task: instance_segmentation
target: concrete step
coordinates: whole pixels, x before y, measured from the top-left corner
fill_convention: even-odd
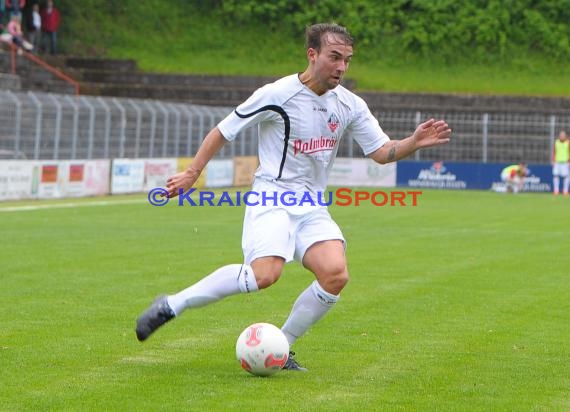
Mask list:
[[[200,75],[178,74],[148,73],[138,72],[122,72],[95,70],[81,70],[81,76],[82,80],[88,82],[101,83],[124,84],[160,85],[169,86],[194,86],[221,87],[257,88],[264,84],[269,83],[277,79],[276,77],[216,76]]]
[[[570,98],[564,97],[540,97],[496,95],[449,94],[435,93],[399,93],[377,92],[359,92],[358,94],[367,102],[370,107],[377,111],[388,110],[407,110],[430,111],[437,113],[448,111],[465,111],[487,113],[500,112],[504,111],[526,113],[570,113]]]
[[[22,86],[21,87],[22,90],[38,91],[50,93],[65,94],[75,94],[75,88],[68,83],[61,80],[56,79],[42,80],[36,80],[29,78],[24,78],[21,82]]]
[[[235,106],[242,102],[251,95],[255,88],[245,88],[239,89],[223,87],[193,86],[182,87],[174,86],[166,86],[158,84],[149,85],[139,84],[131,85],[127,84],[99,83],[81,82],[81,94],[100,96],[108,96],[132,98],[151,99],[220,106]]]
[[[145,73],[138,70],[136,62],[132,60],[86,58],[57,56],[41,56],[51,65],[61,69],[63,73],[81,82],[81,94],[164,100],[220,106],[236,106],[249,97],[254,90],[266,83],[273,81],[276,77],[216,76],[181,74]],[[463,111],[487,113],[510,111],[510,112],[531,113],[566,114],[570,111],[570,98],[561,97],[494,96],[420,93],[385,93],[361,91],[357,93],[367,102],[373,112],[381,112],[387,110],[419,110],[425,115],[439,116],[448,111]],[[17,73],[20,77],[21,90],[39,88],[40,90],[61,88],[73,89],[67,85],[59,86],[55,76],[49,78],[47,74],[38,74],[35,70],[43,70],[22,56],[18,56],[16,61]],[[0,72],[11,73],[10,52],[0,53]],[[356,83],[346,78],[345,87],[355,89]],[[11,79],[15,82],[13,87],[17,87],[17,80]]]
[[[20,76],[7,73],[0,73],[0,89],[3,90],[17,91],[21,91],[22,87],[21,80]]]
[[[70,68],[108,71],[117,72],[136,72],[138,69],[136,61],[128,59],[109,59],[93,58],[71,57],[65,57],[64,62],[65,66]]]
[[[139,72],[133,73],[106,71],[82,70],[80,77],[83,81],[97,83],[126,84],[157,85],[185,87],[183,86],[210,87],[225,87],[230,88],[254,90],[266,84],[276,80],[280,77],[258,76],[229,76],[178,74],[148,73]],[[354,80],[346,79],[344,83],[345,87],[353,89],[356,85]]]
[[[18,79],[18,84],[13,87],[18,87],[18,90],[26,90],[68,94],[75,94],[75,88],[71,85],[57,76],[57,75],[49,71],[39,64],[22,55],[16,55],[16,72]],[[12,62],[10,53],[0,53],[0,70],[10,74]],[[61,71],[69,77],[74,78],[74,76],[64,71],[61,66],[57,66],[58,58],[53,56],[41,56],[42,60]]]

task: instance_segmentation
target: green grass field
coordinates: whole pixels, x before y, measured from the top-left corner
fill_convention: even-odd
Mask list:
[[[0,303],[3,316],[0,332],[1,396],[0,411],[195,411],[199,410],[348,411],[566,411],[570,409],[570,330],[568,323],[570,289],[567,221],[570,199],[542,194],[503,195],[489,192],[425,191],[418,199],[418,207],[330,207],[347,239],[351,280],[336,307],[293,348],[309,373],[282,372],[270,378],[256,378],[242,371],[234,355],[235,340],[244,327],[256,321],[283,323],[297,295],[313,278],[296,263],[288,265],[282,279],[270,289],[254,295],[240,295],[192,312],[188,311],[141,344],[134,336],[135,319],[157,294],[176,292],[223,264],[241,262],[241,226],[243,211],[240,207],[151,207],[144,194],[100,199],[1,203],[0,212],[2,230]],[[47,209],[17,210],[29,204]]]

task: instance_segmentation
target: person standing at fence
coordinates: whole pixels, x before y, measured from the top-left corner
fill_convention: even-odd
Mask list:
[[[57,54],[58,51],[57,46],[57,34],[60,22],[60,12],[54,5],[53,0],[47,0],[46,7],[40,12],[41,18],[42,42],[44,50],[47,50],[46,43],[49,43],[49,52],[53,55]]]
[[[558,195],[560,191],[560,178],[563,178],[563,193],[566,197],[569,193],[570,177],[570,142],[568,139],[567,132],[563,130],[559,132],[559,136],[555,141],[551,159],[552,163],[553,183],[553,194]]]
[[[353,55],[353,39],[344,27],[334,24],[316,24],[306,29],[306,53],[308,64],[304,72],[290,75],[260,88],[208,133],[188,169],[169,178],[166,185],[168,196],[175,197],[189,190],[196,182],[210,160],[226,143],[235,139],[242,130],[257,125],[259,132],[258,150],[260,165],[255,174],[253,191],[265,194],[293,194],[298,200],[308,194],[314,199],[326,190],[327,180],[342,137],[353,137],[368,157],[381,164],[393,162],[406,157],[421,148],[450,142],[451,130],[445,121],[432,119],[420,124],[410,136],[402,140],[391,140],[384,132],[364,101],[340,84]],[[291,345],[324,316],[336,303],[349,278],[345,253],[345,239],[324,205],[265,204],[246,206],[242,237],[244,262],[220,267],[190,287],[172,295],[159,297],[136,321],[136,334],[140,341],[145,340],[159,327],[188,309],[195,309],[239,293],[251,293],[272,286],[281,276],[285,263],[298,260],[315,278],[297,299],[282,329]],[[283,369],[305,371],[291,355]]]
[[[41,36],[41,19],[39,5],[37,2],[32,5],[32,9],[27,20],[27,29],[28,37],[29,41],[37,52],[40,48]]]

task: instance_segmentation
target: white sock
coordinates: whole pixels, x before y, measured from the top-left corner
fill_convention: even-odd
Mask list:
[[[553,179],[553,191],[556,193],[560,192],[559,191],[559,182],[560,180],[558,176],[554,176]]]
[[[568,193],[570,180],[569,177],[564,177],[563,180],[563,191],[565,194]]]
[[[339,299],[339,295],[334,295],[327,292],[322,288],[316,280],[306,289],[300,294],[295,303],[289,316],[282,329],[290,345],[291,345],[309,329],[313,325],[325,315]]]
[[[178,293],[167,297],[168,304],[177,316],[186,309],[204,306],[240,292],[245,293],[257,291],[258,287],[253,270],[249,265],[232,264],[221,267],[193,285],[183,290]]]

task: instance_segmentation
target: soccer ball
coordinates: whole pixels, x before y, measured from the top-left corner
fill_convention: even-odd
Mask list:
[[[270,376],[281,370],[287,361],[289,356],[289,344],[283,332],[277,327],[268,323],[256,323],[247,327],[239,336],[236,343],[236,356],[243,369],[252,374],[258,376]]]

